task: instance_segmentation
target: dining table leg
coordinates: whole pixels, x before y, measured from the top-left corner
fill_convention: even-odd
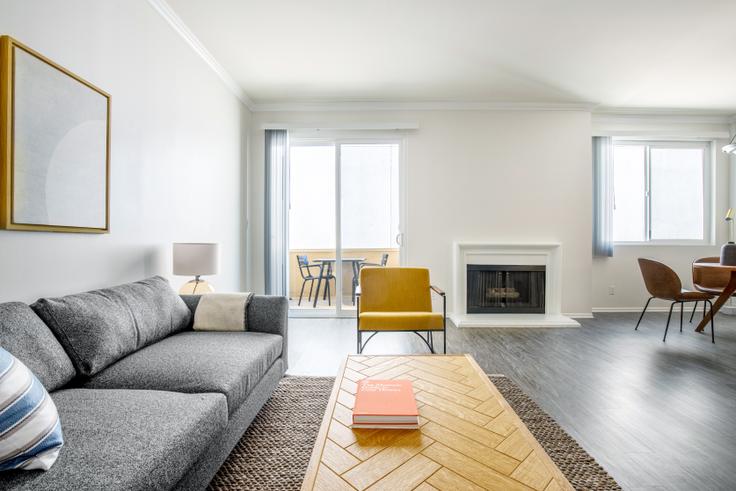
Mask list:
[[[711,319],[720,309],[733,294],[736,290],[736,271],[731,271],[731,274],[729,282],[718,297],[709,312],[703,318],[696,328],[695,332],[702,332],[707,325],[711,320]]]
[[[319,277],[318,276],[317,287],[316,292],[314,297],[313,308],[316,308],[319,297],[319,294],[322,282],[324,271],[325,263],[323,260],[320,264]]]

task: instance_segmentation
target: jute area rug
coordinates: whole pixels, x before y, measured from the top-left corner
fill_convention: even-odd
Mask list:
[[[209,490],[284,491],[299,490],[335,378],[313,377],[285,377],[271,398],[260,412],[210,484]],[[617,490],[621,489],[611,476],[571,437],[512,381],[503,376],[490,376],[492,381],[552,459],[575,488],[579,490]]]

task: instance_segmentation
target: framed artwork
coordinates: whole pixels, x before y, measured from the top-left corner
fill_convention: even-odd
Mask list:
[[[110,95],[10,37],[3,35],[0,39],[0,229],[34,231],[94,233],[108,233],[110,226]]]

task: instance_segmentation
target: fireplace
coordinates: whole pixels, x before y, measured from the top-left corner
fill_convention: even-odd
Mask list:
[[[545,313],[545,287],[546,267],[542,265],[491,265],[467,264],[466,310],[468,314],[507,313],[511,314],[526,313]]]

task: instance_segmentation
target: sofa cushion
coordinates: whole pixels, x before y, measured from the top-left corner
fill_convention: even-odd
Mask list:
[[[237,409],[271,366],[280,357],[282,346],[282,337],[278,335],[252,332],[200,332],[188,331],[171,336],[126,357],[85,382],[84,387],[103,389],[112,388],[164,390],[189,393],[216,392],[226,395],[230,414]]]
[[[184,302],[170,287],[167,280],[161,277],[154,277],[145,280],[110,288],[56,298],[40,299],[31,306],[54,332],[70,356],[76,368],[82,375],[91,376],[124,356],[176,332],[186,329],[191,321],[191,312]]]
[[[72,380],[75,375],[75,371],[71,360],[49,328],[35,313],[28,305],[16,302],[0,304],[0,345],[26,365],[38,378],[48,391],[52,391],[62,387]]]
[[[198,459],[213,440],[223,432],[227,422],[226,399],[220,394],[186,394],[154,391],[68,389],[55,392],[52,396],[59,410],[66,442],[55,465],[48,472],[31,472],[11,471],[0,473],[0,489],[18,488],[27,489],[73,491],[92,489],[131,490],[171,489]]]
[[[34,469],[48,470],[56,460],[63,443],[62,433],[58,413],[53,401],[44,387],[25,365],[7,351],[0,347],[0,471],[15,469],[29,470]]]

